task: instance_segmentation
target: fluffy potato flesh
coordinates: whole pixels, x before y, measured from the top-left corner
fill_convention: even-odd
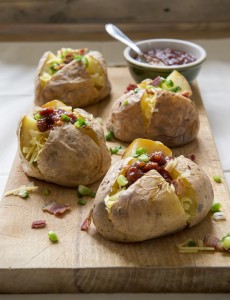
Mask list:
[[[94,223],[97,229],[105,238],[116,241],[127,242],[134,242],[149,239],[181,230],[187,226],[193,226],[201,221],[207,214],[213,201],[213,190],[209,179],[205,173],[192,161],[182,156],[176,158],[170,157],[166,157],[165,164],[159,163],[158,167],[150,169],[149,166],[154,162],[152,158],[161,152],[151,153],[151,147],[147,150],[149,161],[145,160],[143,168],[143,155],[136,157],[126,157],[112,166],[106,175],[97,192],[93,214]],[[148,167],[147,171],[138,178],[134,182],[130,181],[130,174],[136,164],[141,169]],[[143,145],[137,143],[138,147]],[[143,149],[143,147],[135,149]]]
[[[105,85],[105,76],[104,71],[101,65],[98,60],[97,60],[91,55],[89,54],[85,56],[88,62],[86,66],[86,68],[90,74],[92,80],[95,86],[96,87],[100,89],[101,88]]]
[[[20,149],[20,155],[23,169],[27,175],[40,179],[66,186],[76,186],[80,184],[88,185],[98,180],[106,172],[110,165],[111,157],[105,142],[103,128],[92,116],[81,109],[76,109],[72,111],[72,108],[57,100],[45,104],[42,108],[37,108],[33,116],[24,116],[21,121],[18,132]]]

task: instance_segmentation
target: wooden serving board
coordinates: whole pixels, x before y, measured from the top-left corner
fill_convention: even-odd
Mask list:
[[[84,207],[77,204],[76,189],[65,188],[52,184],[28,178],[23,172],[17,155],[6,186],[6,191],[16,188],[32,180],[40,187],[37,193],[31,193],[30,199],[24,200],[16,196],[3,197],[0,206],[0,293],[46,293],[115,292],[230,292],[230,253],[216,252],[200,252],[196,254],[179,254],[176,245],[189,238],[194,240],[201,239],[208,233],[221,237],[230,231],[230,203],[229,194],[201,98],[196,82],[192,87],[194,92],[193,97],[199,111],[201,126],[197,139],[188,145],[173,150],[175,155],[182,154],[188,156],[195,154],[197,163],[204,169],[211,179],[215,195],[215,200],[222,203],[223,211],[227,216],[227,221],[215,222],[209,214],[205,220],[195,227],[169,236],[132,244],[121,244],[108,241],[99,235],[92,224],[88,233],[80,230],[81,223],[86,217],[93,204],[93,199],[89,199]],[[126,86],[133,81],[126,68],[110,68],[109,73],[113,88],[111,98],[103,101],[97,105],[86,108],[96,116],[106,120],[113,101],[124,92]],[[60,218],[43,212],[41,208],[52,200],[71,204],[71,211]],[[35,230],[31,229],[31,222],[38,219],[46,219],[47,223],[46,228]],[[49,241],[47,234],[51,229],[58,234],[59,242],[55,244]],[[224,181],[220,184],[214,182],[211,177],[216,174],[220,175]],[[44,196],[43,191],[46,187],[51,190],[50,196]],[[112,159],[120,159],[115,154]],[[98,183],[92,187],[97,189]],[[112,145],[121,143],[118,141]]]

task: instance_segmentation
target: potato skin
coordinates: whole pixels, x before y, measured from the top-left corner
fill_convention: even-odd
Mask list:
[[[108,214],[104,201],[105,197],[109,194],[114,182],[119,174],[121,169],[127,164],[130,158],[123,159],[112,166],[107,173],[102,182],[98,190],[93,211],[93,221],[99,233],[109,240],[120,242],[137,242],[169,234],[183,229],[187,226],[193,226],[201,221],[207,214],[213,201],[213,193],[211,184],[206,174],[193,162],[181,155],[177,160],[177,170],[182,173],[186,172],[187,168],[191,168],[191,174],[186,176],[196,197],[197,205],[197,211],[190,225],[186,220],[186,215],[180,201],[175,192],[173,185],[169,185],[157,171],[151,170],[129,187],[122,192]]]
[[[105,142],[103,129],[100,125],[92,116],[81,109],[76,109],[86,120],[90,120],[89,125],[90,130],[94,131],[97,143],[86,133],[87,129],[76,128],[73,124],[65,124],[60,127],[54,127],[50,132],[46,143],[38,158],[37,167],[29,163],[25,158],[21,150],[21,146],[19,147],[19,151],[22,167],[25,173],[29,176],[68,187],[77,187],[79,184],[88,185],[100,179],[106,172],[110,166],[111,162],[111,156]],[[21,136],[21,123],[18,132],[19,142],[20,144]]]
[[[193,196],[196,200],[197,206],[195,215],[190,224],[190,227],[195,225],[199,223],[208,213],[213,202],[214,198],[214,194],[212,186],[210,181],[207,175],[196,163],[185,157],[182,155],[176,158],[177,164],[174,168],[185,178],[189,184],[189,190],[193,192]]]
[[[74,107],[84,107],[91,104],[94,104],[100,101],[110,94],[111,86],[108,78],[106,62],[103,58],[101,53],[97,51],[90,51],[89,54],[98,60],[104,72],[105,80],[105,86],[99,89],[96,88],[93,83],[88,72],[85,67],[82,63],[75,60],[66,65],[60,70],[54,74],[48,83],[43,87],[41,84],[40,76],[51,52],[47,51],[41,58],[39,62],[38,67],[36,74],[35,81],[35,96],[34,101],[37,106],[41,106],[47,102],[55,99],[59,99],[67,105]]]
[[[183,145],[192,141],[197,136],[199,129],[199,117],[194,102],[182,95],[167,91],[157,91],[157,97],[156,104],[147,128],[145,126],[140,102],[145,90],[141,90],[136,94],[131,91],[117,99],[112,107],[110,116],[107,123],[107,128],[113,131],[116,138],[123,141],[131,142],[135,139],[140,137],[159,141],[170,147],[175,147]],[[121,105],[126,100],[130,103],[127,105]]]

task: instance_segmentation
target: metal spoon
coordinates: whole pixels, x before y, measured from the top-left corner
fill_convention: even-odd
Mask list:
[[[146,62],[146,60],[144,54],[140,48],[131,40],[122,32],[119,28],[112,24],[106,24],[105,27],[106,31],[114,38],[120,41],[130,47],[133,51],[137,53],[140,58],[141,61]]]

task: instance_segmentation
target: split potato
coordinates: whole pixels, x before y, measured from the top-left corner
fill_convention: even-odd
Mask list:
[[[108,240],[123,242],[138,242],[154,238],[176,232],[185,228],[193,226],[203,220],[208,213],[213,202],[214,195],[211,183],[205,172],[194,162],[182,155],[178,157],[173,157],[171,150],[161,143],[143,139],[137,139],[128,147],[122,159],[113,164],[105,176],[97,192],[92,217],[97,231]]]
[[[157,78],[153,80],[147,79],[142,82],[116,100],[111,110],[111,113],[107,122],[107,128],[114,133],[115,138],[127,142],[131,142],[138,137],[160,141],[170,147],[174,147],[183,145],[191,141],[197,136],[199,129],[199,116],[194,102],[188,98],[192,95],[192,91],[185,77],[176,71],[174,71],[165,79]]]
[[[96,103],[103,99],[110,94],[111,86],[108,77],[106,63],[101,53],[97,51],[89,51],[86,49],[79,49],[75,50],[67,48],[60,49],[56,55],[49,51],[45,53],[40,60],[37,71],[35,82],[35,104],[41,106],[51,100],[58,99],[62,101],[67,105],[74,107],[82,107]]]
[[[74,109],[57,100],[54,100],[40,107],[36,107],[33,116],[25,115],[21,119],[18,130],[19,153],[23,170],[28,176],[69,187],[75,187],[80,184],[84,185],[88,185],[100,179],[107,171],[111,163],[111,156],[106,144],[102,127],[99,123],[93,116],[82,109]]]

